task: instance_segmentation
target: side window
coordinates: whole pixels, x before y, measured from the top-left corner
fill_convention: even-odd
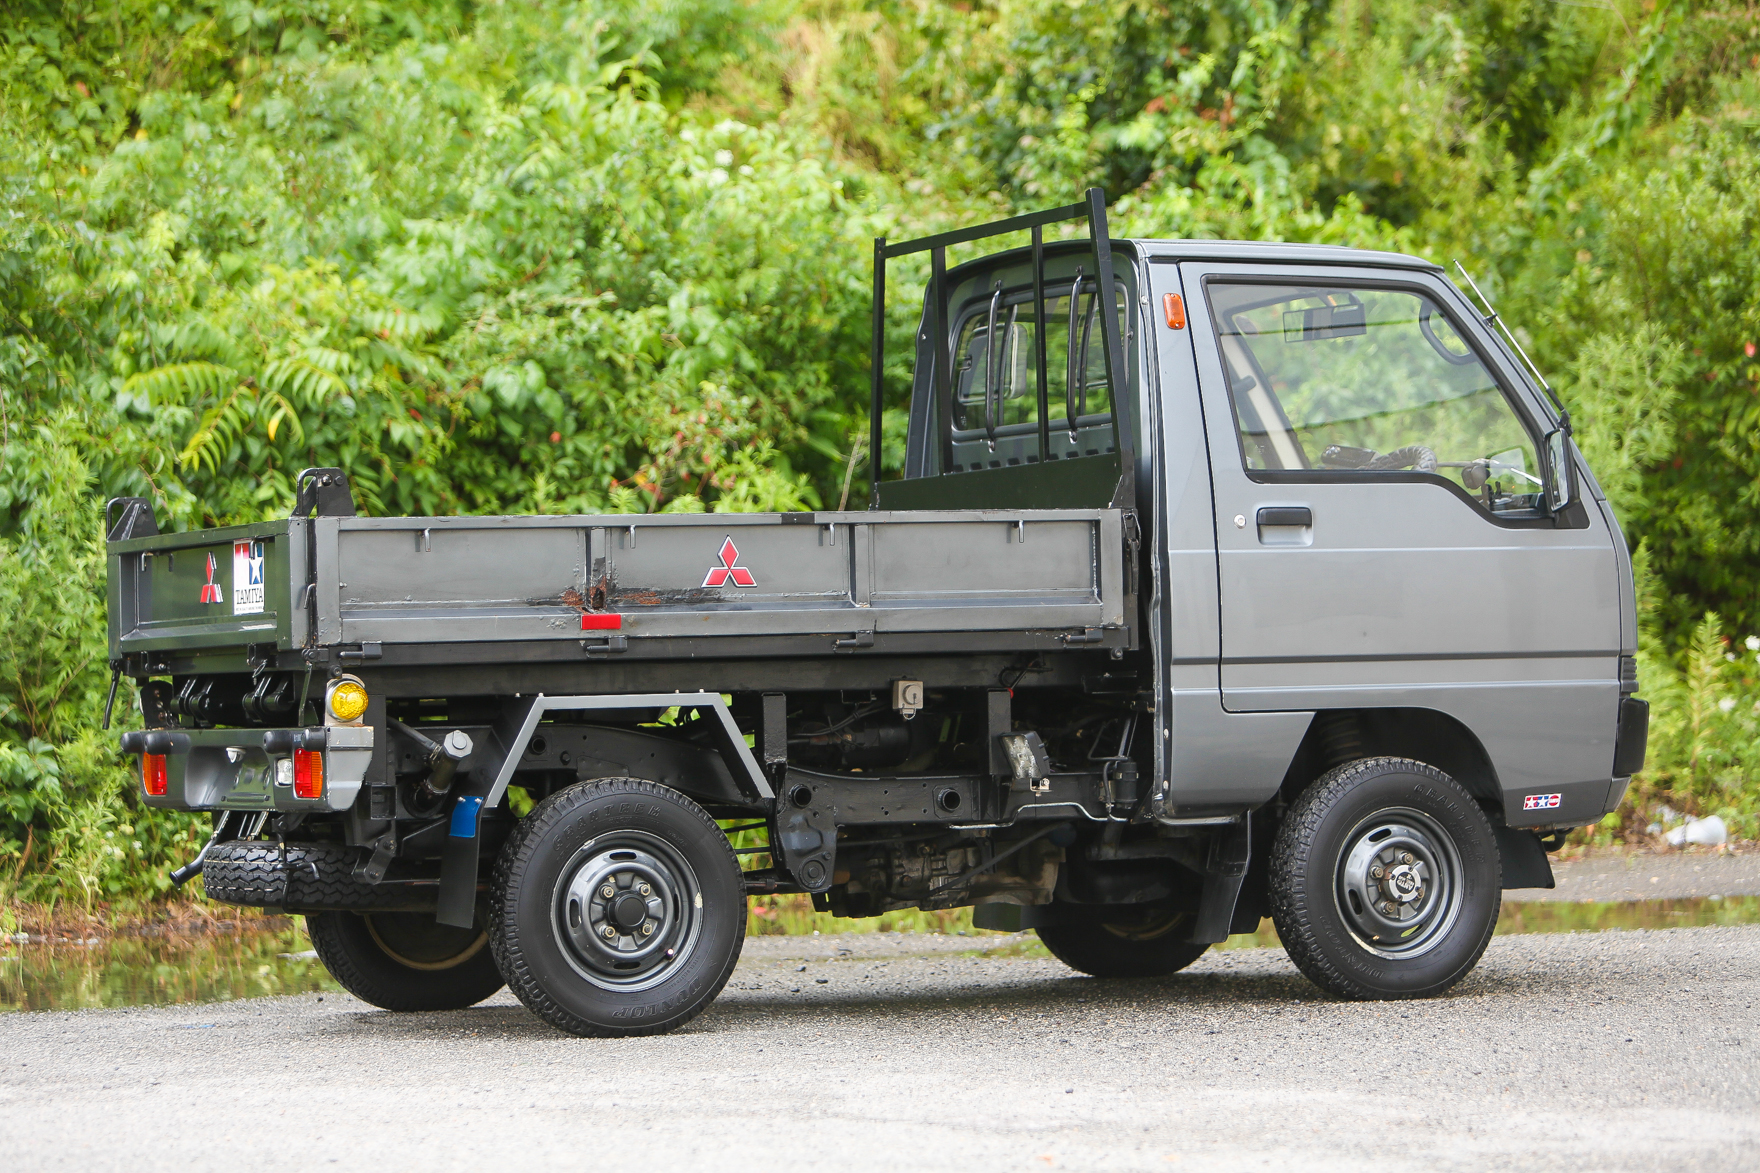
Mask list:
[[[1476,352],[1429,297],[1409,290],[1212,282],[1207,288],[1248,469],[1305,470],[1317,480],[1343,474],[1432,473],[1456,484],[1490,513],[1539,510],[1542,487],[1534,440]]]

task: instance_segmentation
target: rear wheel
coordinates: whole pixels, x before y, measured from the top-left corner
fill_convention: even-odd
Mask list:
[[[389,912],[359,913],[332,911],[307,914],[305,923],[315,951],[331,975],[349,992],[373,1005],[393,1011],[432,1011],[462,1009],[493,995],[503,984],[481,927],[462,929],[437,923],[432,913]]]
[[[604,1037],[655,1034],[675,1029],[700,1013],[720,993],[740,956],[745,924],[744,882],[730,844],[714,820],[688,796],[654,783],[628,777],[581,782],[545,799],[518,825],[501,850],[491,888],[491,946],[511,989],[529,1009],[559,1029],[576,1035]]]
[[[1041,927],[1035,931],[1053,955],[1074,969],[1101,978],[1136,978],[1164,976],[1189,966],[1206,952],[1210,945],[1185,941],[1190,919],[1189,914],[1173,911],[1154,911],[1101,922]]]
[[[1325,774],[1296,800],[1278,831],[1271,860],[1270,893],[1274,921],[1287,953],[1308,978],[1332,993],[1355,1000],[1430,997],[1448,990],[1475,966],[1488,944],[1500,909],[1501,875],[1494,833],[1486,816],[1463,788],[1442,771],[1410,759],[1374,758],[1346,764]]]

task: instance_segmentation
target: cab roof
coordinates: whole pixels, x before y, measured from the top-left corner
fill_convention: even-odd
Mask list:
[[[1259,241],[1134,239],[1130,241],[1148,261],[1196,261],[1323,264],[1416,269],[1441,272],[1443,267],[1433,262],[1411,255],[1338,246]]]

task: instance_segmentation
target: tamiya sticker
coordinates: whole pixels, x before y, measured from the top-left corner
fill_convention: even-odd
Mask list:
[[[234,614],[254,614],[263,612],[265,599],[264,582],[264,556],[263,541],[236,541],[233,546],[232,610]]]
[[[718,555],[722,565],[710,569],[703,584],[704,588],[713,587],[722,587],[730,581],[736,586],[745,587],[756,586],[755,579],[749,570],[738,565],[739,552],[729,536],[724,541]]]
[[[1532,794],[1524,797],[1523,807],[1524,811],[1556,809],[1561,805],[1561,794],[1557,793],[1550,794]]]
[[[222,590],[215,580],[218,564],[212,553],[206,555],[206,581],[201,590],[200,601],[204,604],[215,604],[223,602]]]

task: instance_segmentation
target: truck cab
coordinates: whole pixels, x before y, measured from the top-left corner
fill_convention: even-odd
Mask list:
[[[1473,968],[1494,929],[1503,888],[1552,885],[1546,852],[1616,806],[1643,759],[1648,709],[1636,693],[1633,573],[1616,519],[1571,441],[1569,417],[1492,312],[1418,257],[1310,245],[1112,239],[1099,191],[1077,204],[920,240],[874,243],[873,452],[892,375],[909,381],[909,434],[903,475],[876,481],[867,511],[669,517],[357,518],[341,469],[306,470],[292,517],[199,534],[158,534],[150,500],[110,503],[112,664],[138,683],[144,728],[123,735],[149,805],[213,812],[214,837],[192,866],[218,900],[304,912],[324,963],[357,995],[394,1010],[466,1006],[507,983],[545,1021],[578,1035],[672,1030],[712,1001],[737,961],[748,895],[798,892],[837,916],[971,906],[978,927],[1035,931],[1057,957],[1095,977],[1168,975],[1268,915],[1303,973],[1341,998],[1407,998],[1443,992]],[[927,259],[921,318],[904,354],[888,354],[887,265]],[[1013,233],[1029,244],[949,266],[948,251]]]

